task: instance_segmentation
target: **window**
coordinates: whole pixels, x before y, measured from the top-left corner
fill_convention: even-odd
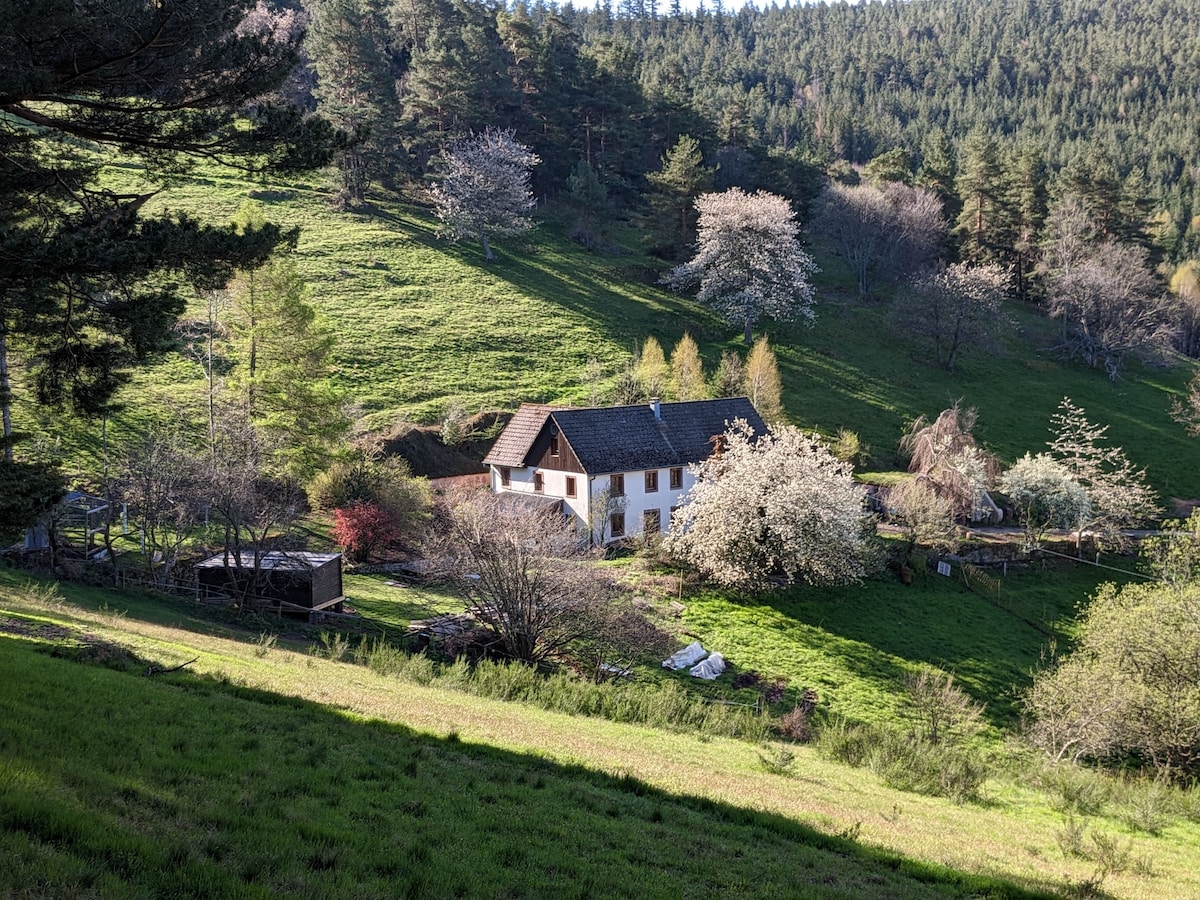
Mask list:
[[[613,513],[610,517],[610,528],[611,536],[615,538],[623,536],[625,532],[625,517],[623,513]]]
[[[558,435],[551,435],[550,440],[550,456],[555,457],[559,457],[559,439]]]
[[[508,467],[500,467],[499,471],[500,473],[500,483],[502,487],[509,487],[511,483],[511,469]]]
[[[576,497],[576,478],[568,475],[565,479],[565,495],[568,497]]]
[[[670,468],[669,482],[671,490],[678,490],[682,488],[682,481],[683,469],[680,467]]]
[[[647,537],[661,533],[661,517],[660,510],[656,509],[650,509],[643,512],[643,531]]]
[[[625,492],[624,485],[624,478],[623,474],[615,474],[610,477],[610,492],[611,496],[623,496]]]
[[[658,470],[653,470],[645,472],[645,492],[648,493],[656,492],[658,489]]]
[[[544,478],[542,473],[536,472],[534,475],[534,491],[538,493],[542,493],[544,489]]]

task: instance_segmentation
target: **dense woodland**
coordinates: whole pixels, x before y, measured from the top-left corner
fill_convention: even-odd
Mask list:
[[[762,187],[782,192],[804,208],[824,174],[839,174],[889,152],[902,151],[907,176],[937,187],[956,211],[955,180],[985,147],[1003,180],[1020,181],[1032,165],[1035,191],[1084,187],[1110,208],[1135,213],[1130,228],[1174,263],[1200,251],[1195,161],[1197,84],[1191,75],[1200,61],[1196,8],[1179,0],[1162,0],[1133,9],[1117,0],[994,3],[940,0],[727,11],[718,3],[692,14],[662,11],[652,2],[584,10],[566,6],[406,0],[312,0],[296,19],[310,18],[307,72],[291,88],[345,127],[369,126],[370,138],[346,163],[352,194],[368,180],[424,177],[438,148],[449,139],[488,126],[509,127],[544,160],[535,173],[535,191],[545,199],[568,195],[570,174],[580,160],[594,168],[610,197],[634,211],[652,186],[646,179],[682,134],[697,138],[716,187]]]

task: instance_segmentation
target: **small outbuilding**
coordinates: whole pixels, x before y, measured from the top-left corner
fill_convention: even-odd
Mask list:
[[[343,611],[342,555],[338,553],[317,553],[302,551],[271,551],[257,555],[251,550],[238,554],[220,553],[194,566],[201,597],[224,594],[247,599],[270,606],[299,611]]]

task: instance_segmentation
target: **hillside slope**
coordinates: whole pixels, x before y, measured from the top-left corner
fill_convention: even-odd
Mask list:
[[[455,405],[468,414],[533,401],[586,402],[611,384],[627,356],[652,334],[668,351],[686,330],[697,339],[710,370],[724,349],[741,347],[737,332],[692,303],[657,286],[652,261],[635,252],[601,255],[585,252],[549,222],[518,243],[501,244],[497,261],[486,265],[477,247],[439,242],[434,220],[418,207],[382,197],[368,213],[340,213],[329,208],[326,194],[306,184],[269,186],[216,176],[183,181],[169,193],[170,205],[211,221],[227,221],[248,198],[261,203],[267,219],[302,227],[297,263],[312,286],[314,301],[334,323],[338,336],[336,377],[347,389],[364,429],[382,430],[402,421],[437,422]],[[838,262],[821,258],[816,326],[768,324],[767,331],[780,357],[788,416],[794,423],[832,435],[841,427],[857,432],[872,451],[874,466],[894,466],[896,444],[906,425],[919,415],[933,416],[957,399],[979,409],[978,436],[1007,462],[1045,447],[1049,419],[1064,395],[1084,407],[1092,421],[1111,424],[1110,437],[1144,467],[1163,497],[1200,497],[1200,447],[1169,415],[1172,401],[1182,393],[1193,367],[1187,360],[1171,368],[1130,367],[1118,383],[1075,363],[1060,362],[1050,351],[1056,328],[1031,309],[1011,308],[1017,327],[1006,351],[998,356],[972,355],[954,375],[935,368],[897,329],[887,302],[864,304],[852,298]],[[139,374],[121,398],[125,408],[114,417],[113,434],[118,436],[144,419],[184,408],[199,420],[204,387],[199,366],[174,353]],[[60,429],[66,444],[96,461],[99,438],[70,423]],[[39,414],[25,406],[23,424],[38,423]],[[114,177],[135,181],[137,173],[118,169]]]

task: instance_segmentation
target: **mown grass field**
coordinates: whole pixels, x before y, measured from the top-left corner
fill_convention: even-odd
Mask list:
[[[153,202],[215,222],[230,221],[242,203],[254,198],[267,219],[302,229],[296,258],[317,303],[338,330],[337,375],[360,414],[362,427],[381,430],[399,420],[437,421],[453,403],[470,412],[534,401],[587,402],[589,359],[611,380],[631,351],[652,334],[669,350],[686,329],[697,339],[710,369],[724,349],[740,347],[739,335],[705,311],[653,283],[662,265],[642,255],[630,233],[623,254],[591,254],[567,240],[552,220],[522,238],[501,243],[496,261],[485,263],[478,248],[468,243],[452,246],[436,238],[436,220],[419,206],[380,196],[369,211],[346,213],[329,208],[326,194],[310,183],[258,185],[213,169],[174,186]],[[818,320],[814,327],[768,324],[767,330],[780,358],[788,416],[799,425],[832,434],[842,427],[857,432],[872,452],[871,466],[886,469],[896,464],[896,444],[908,423],[920,415],[933,416],[956,400],[979,409],[978,437],[1006,462],[1045,449],[1050,418],[1065,395],[1084,407],[1093,422],[1109,424],[1111,441],[1123,446],[1164,497],[1200,498],[1200,452],[1168,413],[1194,370],[1186,360],[1169,369],[1131,364],[1120,381],[1053,356],[1057,325],[1013,304],[1014,336],[1002,355],[968,354],[954,375],[929,365],[925,354],[897,330],[888,301],[856,301],[838,260],[818,256]],[[114,440],[147,418],[190,408],[199,418],[202,390],[199,365],[172,354],[137,375],[112,423]],[[99,436],[72,422],[58,427],[25,405],[18,424],[58,431],[80,468],[98,468]],[[111,178],[136,183],[136,170],[113,168]]]
[[[1044,895],[1061,893],[1096,877],[1094,862],[1065,855],[1059,845],[1065,819],[1045,796],[999,777],[988,783],[986,802],[960,805],[890,790],[870,774],[827,762],[801,747],[791,778],[763,772],[763,748],[740,741],[572,717],[398,681],[355,666],[257,642],[253,632],[203,628],[174,612],[150,616],[147,601],[92,588],[62,587],[66,602],[32,596],[11,573],[0,582],[0,805],[0,893],[85,896],[210,895],[679,897],[714,891],[735,896],[891,897]],[[1188,897],[1200,890],[1197,823],[1178,818],[1156,836],[1130,832],[1114,814],[1088,817],[1086,828],[1126,845],[1139,865],[1103,879],[1103,889],[1122,897]],[[196,658],[182,671],[147,679],[143,665],[169,667]],[[113,645],[137,654],[131,663]]]

